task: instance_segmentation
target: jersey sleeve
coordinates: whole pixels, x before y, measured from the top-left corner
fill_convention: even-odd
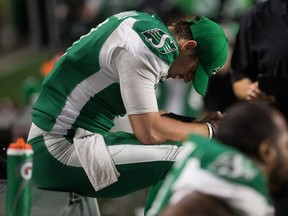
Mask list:
[[[155,91],[155,86],[159,81],[159,76],[156,71],[150,69],[141,61],[124,48],[123,48],[117,52],[118,57],[115,60],[115,67],[117,68],[119,79],[121,94],[126,110],[128,115],[133,114],[140,114],[150,112],[157,112],[158,108]]]

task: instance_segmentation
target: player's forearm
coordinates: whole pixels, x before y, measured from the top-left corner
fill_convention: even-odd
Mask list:
[[[192,133],[195,133],[207,136],[209,135],[209,130],[206,124],[198,122],[187,123],[183,122],[173,119],[161,116],[159,113],[148,113],[146,114],[129,116],[131,124],[136,136],[142,143],[147,144],[158,144],[167,141],[182,141],[186,140],[188,135]]]
[[[201,123],[196,121],[190,122],[182,122],[178,120],[162,117],[161,116],[161,121],[157,122],[156,121],[155,127],[157,130],[160,139],[161,141],[161,137],[164,141],[182,141],[186,140],[188,135],[192,133],[200,134],[201,135],[205,136],[209,136],[209,131],[207,126],[205,123]]]

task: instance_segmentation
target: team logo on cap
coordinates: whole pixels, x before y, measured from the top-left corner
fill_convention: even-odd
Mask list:
[[[156,28],[154,29],[152,29],[141,33],[144,35],[146,41],[150,43],[154,48],[158,49],[160,53],[165,54],[169,53],[178,49],[176,43],[171,36],[160,29]]]
[[[211,70],[211,73],[214,75],[221,70],[224,66],[225,65],[222,65],[216,68]]]

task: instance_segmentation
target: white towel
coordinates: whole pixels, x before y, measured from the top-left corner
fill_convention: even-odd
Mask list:
[[[112,159],[107,146],[102,135],[93,133],[90,132],[81,128],[78,128],[74,137],[74,143],[77,155],[87,175],[95,190],[98,191],[116,182],[120,175],[117,170]]]

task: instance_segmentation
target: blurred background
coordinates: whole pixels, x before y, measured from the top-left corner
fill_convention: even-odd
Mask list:
[[[5,159],[5,152],[8,144],[20,137],[26,138],[31,122],[31,107],[37,97],[43,79],[50,71],[54,63],[69,46],[82,35],[88,33],[92,27],[95,27],[109,16],[119,12],[130,10],[138,10],[150,13],[155,13],[167,24],[180,19],[198,15],[204,15],[222,25],[228,38],[230,47],[230,57],[233,50],[234,39],[238,30],[239,20],[252,6],[264,0],[159,0],[155,1],[147,0],[20,0],[0,0],[0,134],[1,156]],[[168,81],[158,89],[158,99],[159,107],[170,112],[197,117],[201,116],[205,110],[223,110],[236,100],[231,88],[229,71],[230,67],[229,57],[227,63],[220,73],[211,79],[207,95],[203,98],[194,91],[191,84],[184,84],[175,80]],[[99,200],[102,215],[113,216],[113,215],[138,216],[143,215],[143,209],[148,189],[122,198],[111,200]],[[126,128],[116,126],[114,130],[130,130],[128,123]],[[1,161],[1,176],[5,176],[5,167]]]

